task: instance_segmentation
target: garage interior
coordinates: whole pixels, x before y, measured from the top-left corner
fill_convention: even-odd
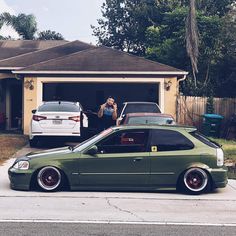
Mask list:
[[[114,97],[119,109],[121,109],[123,102],[130,101],[144,101],[155,102],[159,103],[159,83],[108,83],[88,82],[90,83],[82,82],[76,82],[66,83],[62,82],[60,83],[43,83],[43,101],[61,100],[70,101],[76,101],[80,102],[85,110],[90,110],[96,112],[101,104],[103,104],[108,96],[112,96]]]

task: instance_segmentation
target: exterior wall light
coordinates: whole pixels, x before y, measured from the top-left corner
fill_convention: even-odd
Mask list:
[[[164,83],[165,85],[165,90],[168,91],[169,91],[172,85],[172,83],[169,79],[169,81]]]
[[[34,82],[31,78],[31,80],[27,80],[24,82],[24,86],[26,89],[33,90],[34,88],[34,84],[33,86]]]

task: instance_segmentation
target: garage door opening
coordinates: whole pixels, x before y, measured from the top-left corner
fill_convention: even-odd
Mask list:
[[[123,102],[130,101],[143,101],[156,102],[159,104],[159,83],[91,83],[93,82],[87,83],[79,82],[81,83],[43,83],[43,101],[59,100],[74,101],[78,101],[81,103],[85,110],[89,110],[96,111],[98,110],[99,105],[103,104],[108,96],[114,96],[119,109],[121,107]]]

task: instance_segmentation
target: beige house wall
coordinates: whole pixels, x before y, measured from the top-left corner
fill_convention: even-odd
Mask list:
[[[26,77],[24,78],[23,101],[23,121],[22,126],[23,124],[23,131],[25,135],[29,134],[30,123],[31,121],[32,116],[32,112],[31,111],[36,108],[37,108],[37,78],[35,77]],[[29,82],[32,84],[33,88],[30,89],[27,85],[28,81]]]
[[[176,106],[177,102],[178,88],[178,82],[176,77],[171,77],[173,78],[165,78],[164,87],[164,98],[165,102],[164,113],[171,114],[176,120]],[[171,83],[170,87],[168,90],[167,87],[168,82]]]
[[[32,116],[32,110],[37,108],[38,106],[42,104],[43,83],[78,82],[97,82],[101,83],[110,82],[120,82],[124,83],[128,82],[141,83],[145,82],[146,83],[151,83],[156,82],[159,86],[159,95],[158,93],[159,100],[159,104],[162,112],[167,113],[173,115],[176,119],[176,109],[177,87],[177,77],[163,78],[128,78],[123,77],[111,78],[99,78],[93,77],[89,78],[63,77],[56,78],[48,77],[24,77],[24,88],[23,111],[23,130],[25,135],[29,134],[30,123]],[[27,81],[31,81],[32,85],[33,85],[33,89],[27,88]],[[166,84],[171,80],[171,85],[169,90],[166,90]]]

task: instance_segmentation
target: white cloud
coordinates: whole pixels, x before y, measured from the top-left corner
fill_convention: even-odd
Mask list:
[[[14,38],[19,38],[19,36],[12,27],[4,25],[0,30],[0,35],[3,36],[10,36]],[[0,0],[0,14],[4,12],[9,12],[11,14],[16,14],[14,10],[11,6],[7,5],[5,1],[4,0]]]

